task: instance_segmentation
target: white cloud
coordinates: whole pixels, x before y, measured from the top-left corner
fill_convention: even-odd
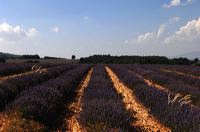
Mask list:
[[[1,23],[0,26],[0,40],[3,41],[17,41],[27,38],[34,37],[38,32],[36,28],[24,29],[23,26],[13,26],[8,24],[4,22],[5,23]]]
[[[160,38],[165,31],[166,27],[166,25],[165,24],[161,24],[158,30],[158,31],[147,32],[147,33],[139,35],[137,38],[137,42],[139,43],[143,43],[153,41],[160,39]]]
[[[163,8],[169,8],[178,6],[182,5],[186,5],[192,3],[193,0],[171,0],[169,4],[165,4],[164,3]]]
[[[165,32],[166,26],[165,24],[161,24],[158,30],[157,34],[157,38],[158,38]]]
[[[181,0],[171,0],[170,4],[164,4],[163,7],[165,8],[169,8],[175,6],[177,6],[181,4]]]
[[[149,32],[138,36],[137,42],[139,43],[143,43],[149,41],[153,39],[155,35],[155,32]]]
[[[124,43],[127,44],[129,43],[129,40],[124,40]]]
[[[137,39],[137,43],[149,43],[153,44],[154,43],[171,44],[178,44],[180,43],[189,44],[187,45],[191,44],[195,45],[196,43],[200,41],[200,17],[197,19],[196,19],[189,21],[177,31],[173,33],[167,37],[165,33],[166,33],[166,28],[167,24],[161,24],[158,30],[153,30],[155,31],[145,33],[138,36]],[[170,21],[176,21],[176,22],[180,20],[180,18],[179,17],[175,17]]]
[[[176,16],[177,17],[170,18],[169,21],[170,24],[173,24],[180,21],[181,18]]]
[[[84,16],[83,19],[85,20],[89,20],[89,17],[88,16]]]
[[[56,33],[57,33],[61,30],[57,27],[53,27],[51,30]]]
[[[28,33],[26,33],[28,37],[32,37],[36,36],[38,32],[36,28],[31,28],[26,32]]]
[[[188,22],[185,26],[183,26],[179,29],[180,30],[176,32],[172,35],[168,37],[163,41],[166,43],[173,43],[178,42],[193,41],[198,40],[196,39],[200,40],[200,18],[199,18]]]

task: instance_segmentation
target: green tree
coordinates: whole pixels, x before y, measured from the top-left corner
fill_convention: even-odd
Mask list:
[[[71,58],[74,60],[75,60],[76,56],[74,55],[73,54]]]
[[[199,61],[198,58],[195,58],[194,61],[194,63],[197,63]]]

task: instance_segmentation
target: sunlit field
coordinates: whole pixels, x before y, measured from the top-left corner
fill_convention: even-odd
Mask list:
[[[200,0],[0,0],[0,132],[200,132]]]
[[[165,65],[147,65],[125,64],[112,64],[108,65],[98,64],[94,65],[86,64],[14,64],[5,63],[0,65],[0,131],[75,131],[73,132],[82,131],[168,131],[200,131],[200,71],[199,67],[191,66]]]

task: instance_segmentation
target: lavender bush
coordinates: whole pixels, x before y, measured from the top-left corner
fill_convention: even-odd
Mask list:
[[[90,65],[81,65],[77,67],[66,72],[61,76],[58,77],[50,80],[46,82],[41,85],[35,87],[31,87],[21,93],[9,107],[10,111],[13,112],[20,112],[24,118],[32,118],[41,122],[48,125],[52,124],[53,120],[55,120],[55,119],[59,113],[59,110],[64,106],[65,100],[66,98],[67,100],[68,95],[73,93],[76,89],[78,85],[83,77],[91,67]]]
[[[117,93],[111,81],[106,73],[106,71],[103,65],[97,65],[94,69],[92,76],[87,88],[85,90],[83,97],[82,111],[81,111],[79,119],[82,124],[86,126],[88,131],[99,131],[97,130],[105,131],[114,130],[129,131],[133,131],[135,130],[131,125],[134,119],[132,118],[131,117],[130,113],[126,110],[124,105],[121,100],[123,100],[121,95]]]
[[[164,66],[160,66],[160,68],[165,68],[163,69],[171,70],[177,72],[181,72],[186,74],[195,76],[200,77],[200,68],[197,66],[175,66],[177,65],[173,66],[169,66],[165,65]]]
[[[13,100],[20,92],[28,88],[39,84],[52,78],[54,78],[58,76],[64,72],[78,65],[67,65],[65,66],[61,66],[53,67],[46,70],[48,71],[41,73],[35,72],[30,74],[16,77],[8,79],[0,83],[0,110],[2,110],[5,106],[7,104]]]
[[[152,66],[147,69],[148,68],[143,68],[135,66],[127,66],[128,69],[144,77],[145,78],[165,87],[172,92],[177,93],[181,93],[187,95],[187,94],[191,95],[192,101],[193,101],[192,103],[199,106],[200,104],[200,91],[198,87],[192,86],[187,84],[186,85],[184,81],[173,79],[175,78],[171,78],[171,76],[168,76],[159,72],[159,70],[157,71],[150,70]]]
[[[164,124],[172,129],[172,131],[199,131],[200,129],[200,109],[196,107],[190,105],[185,101],[183,101],[183,99],[172,93],[171,94],[166,92],[167,91],[159,90],[153,87],[149,87],[146,83],[142,82],[141,84],[142,80],[132,73],[128,72],[127,69],[126,69],[121,66],[114,65],[110,65],[111,69],[115,72],[124,83],[131,88],[132,88],[138,99],[140,101],[147,107],[149,108],[152,114],[160,120]],[[132,79],[132,81],[140,82],[138,84],[136,83],[126,81],[125,79],[130,77],[124,77],[124,75],[126,76],[130,76],[135,79]],[[169,101],[169,94],[170,94],[170,96],[174,97],[173,99]]]
[[[21,73],[29,71],[33,70],[32,69],[32,67],[37,65],[37,67],[41,67],[45,68],[54,66],[58,66],[58,64],[50,64],[46,63],[42,64],[30,64],[26,63],[22,64],[6,63],[0,63],[0,77],[8,76],[9,75]]]
[[[164,75],[164,76],[172,78],[174,80],[176,80],[182,82],[186,84],[200,88],[200,79],[188,76],[182,75],[172,72],[166,72],[159,69],[161,68],[157,68],[153,66],[144,66],[143,69],[145,69],[152,70],[152,71],[157,73],[158,74]],[[199,69],[198,71],[200,71]]]

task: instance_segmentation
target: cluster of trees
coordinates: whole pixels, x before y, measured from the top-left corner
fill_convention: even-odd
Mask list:
[[[189,60],[186,58],[176,58],[172,59],[172,61],[174,64],[183,65],[188,65],[194,63],[194,62]]]
[[[112,64],[136,64],[134,63],[143,64],[170,64],[185,65],[189,65],[194,63],[199,60],[190,61],[189,59],[185,58],[180,58],[168,59],[167,57],[161,56],[120,56],[102,55],[95,55],[84,58],[80,58],[80,63],[91,63],[95,64],[99,63]]]
[[[23,55],[19,58],[22,59],[40,59],[40,56],[36,54],[37,55]]]
[[[62,58],[54,57],[46,56],[45,55],[44,59],[64,59]]]
[[[37,54],[33,55],[28,54],[24,55],[18,55],[7,53],[0,52],[0,63],[5,63],[7,59],[26,59],[26,61],[24,62],[29,63],[39,63],[39,60],[37,60],[42,58]],[[63,59],[65,58],[53,57],[49,56],[45,56],[44,59]],[[76,58],[75,54],[74,56],[73,54],[71,57],[72,60],[75,60]]]
[[[37,55],[23,55],[19,58],[22,59],[40,59],[40,56],[36,54]],[[64,58],[55,57],[45,56],[44,59],[62,59]],[[75,59],[75,55],[72,55],[72,59],[74,60]]]

